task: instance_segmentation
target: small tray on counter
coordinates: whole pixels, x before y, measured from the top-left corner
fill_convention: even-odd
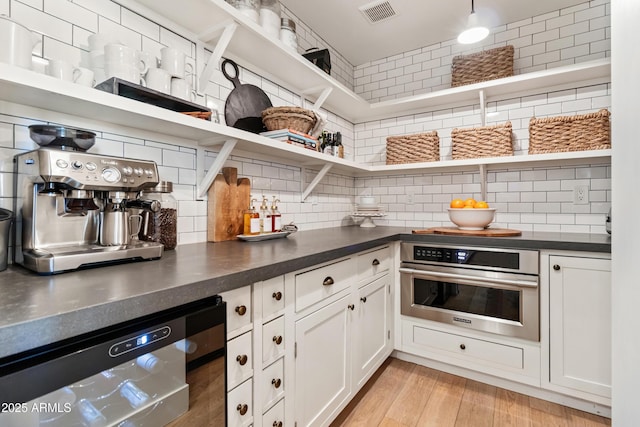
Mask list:
[[[236,236],[241,240],[253,242],[251,241],[260,241],[281,238],[288,236],[292,232],[288,231],[282,231],[280,232],[274,232],[255,235],[245,235],[243,234]]]
[[[207,120],[211,120],[211,109],[202,106],[143,86],[117,78],[113,77],[95,86],[96,89],[111,93],[170,110],[182,113],[190,113],[190,115]]]

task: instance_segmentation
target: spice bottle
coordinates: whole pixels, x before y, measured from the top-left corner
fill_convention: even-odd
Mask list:
[[[259,18],[260,0],[233,0],[231,4],[241,13],[256,22],[259,22]]]
[[[335,144],[337,148],[338,149],[334,150],[334,155],[335,155],[341,158],[344,158],[344,147],[342,143],[342,137],[340,132],[337,132],[335,136]]]
[[[254,198],[250,200],[250,204],[247,210],[245,210],[243,217],[243,235],[255,235],[259,234],[260,230],[260,217],[253,204],[257,200]]]
[[[279,38],[281,27],[280,5],[279,0],[260,0],[259,22],[261,26],[270,37]]]
[[[281,218],[281,214],[278,209],[277,204],[280,200],[275,198],[277,197],[273,195],[273,200],[271,208],[271,210],[272,228],[273,232],[280,232],[282,229]]]
[[[156,212],[151,212],[147,211],[143,212],[143,223],[140,230],[139,235],[140,240],[157,242],[163,244],[165,250],[170,250],[175,248],[177,244],[177,237],[178,203],[171,193],[173,189],[173,183],[168,181],[160,181],[158,185],[152,189],[143,191],[140,199],[151,201],[156,200],[160,202],[161,208]]]
[[[271,212],[269,208],[267,199],[263,194],[262,206],[261,204],[260,211],[261,233],[268,233],[272,232],[272,223]]]
[[[290,19],[286,18],[282,18],[281,21],[280,35],[280,39],[284,44],[285,46],[294,51],[297,52],[298,45],[296,33],[296,26],[294,21]]]

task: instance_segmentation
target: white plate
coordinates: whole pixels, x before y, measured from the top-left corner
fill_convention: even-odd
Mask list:
[[[376,211],[380,210],[380,206],[378,205],[363,205],[359,204],[357,205],[356,206],[356,210],[359,211]]]
[[[288,236],[292,232],[285,231],[280,232],[276,232],[254,235],[244,235],[244,234],[236,236],[240,239],[246,241],[260,241],[281,238]]]

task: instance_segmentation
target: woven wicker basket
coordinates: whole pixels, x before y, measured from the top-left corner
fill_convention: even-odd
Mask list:
[[[264,124],[269,131],[283,129],[292,129],[303,133],[307,133],[312,129],[315,124],[317,119],[312,111],[299,107],[285,106],[287,107],[272,107],[265,109],[262,113],[262,119]]]
[[[460,86],[511,76],[513,75],[513,67],[514,47],[510,45],[496,48],[468,55],[455,56],[452,61],[452,87]]]
[[[598,112],[580,115],[551,117],[539,119],[531,118],[529,126],[529,154],[535,154],[605,149],[611,148],[609,110],[603,109]]]
[[[451,133],[452,141],[452,156],[453,160],[462,159],[488,157],[494,157],[509,156],[513,155],[512,136],[512,126],[509,120],[505,124],[464,129],[453,129]]]
[[[393,136],[387,137],[386,152],[386,164],[401,164],[423,162],[438,161],[440,157],[439,142],[437,131],[401,136]]]

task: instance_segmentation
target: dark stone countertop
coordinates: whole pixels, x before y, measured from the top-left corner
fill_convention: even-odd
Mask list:
[[[299,232],[285,238],[256,242],[235,241],[181,245],[173,251],[166,251],[160,260],[106,266],[50,276],[39,276],[19,266],[11,266],[0,274],[0,358],[200,299],[239,287],[369,249],[393,241],[421,241],[438,244],[478,245],[496,247],[604,252],[610,253],[611,245],[609,235],[565,233],[525,233],[521,236],[500,238],[447,236],[441,235],[413,235],[410,229],[391,227],[362,228],[358,227],[338,227]]]

